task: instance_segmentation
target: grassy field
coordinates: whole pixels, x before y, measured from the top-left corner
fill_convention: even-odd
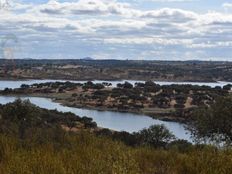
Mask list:
[[[229,174],[232,170],[232,150],[217,150],[212,147],[193,147],[185,149],[183,153],[174,146],[169,150],[156,149],[148,147],[128,147],[121,143],[102,137],[97,137],[92,134],[84,132],[74,135],[70,135],[67,133],[63,134],[56,140],[40,144],[34,140],[28,140],[20,141],[14,137],[7,137],[3,135],[0,135],[0,173],[3,174],[72,174],[100,174],[98,173],[107,174],[179,174]]]

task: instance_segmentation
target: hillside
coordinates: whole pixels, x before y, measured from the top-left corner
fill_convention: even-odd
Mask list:
[[[155,61],[115,60],[91,60],[87,59],[71,60],[54,60],[44,59],[45,60],[28,59],[8,60],[0,59],[0,78],[3,79],[9,78],[14,79],[56,79],[79,80],[92,80],[96,79],[101,80],[116,80],[120,79],[135,80],[142,80],[149,81],[147,80],[168,81],[191,81],[202,82],[225,81],[232,81],[231,73],[232,73],[232,62],[215,62],[193,61]]]

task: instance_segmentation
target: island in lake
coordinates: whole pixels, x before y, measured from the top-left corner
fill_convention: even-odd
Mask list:
[[[126,112],[140,113],[164,120],[183,122],[187,122],[191,120],[191,115],[196,108],[212,105],[218,97],[225,97],[230,95],[232,85],[229,84],[222,87],[217,86],[213,88],[208,86],[188,85],[164,85],[162,86],[150,81],[143,83],[135,83],[135,87],[128,82],[121,84],[117,84],[117,87],[111,87],[111,84],[106,82],[93,84],[91,81],[84,83],[74,83],[66,81],[68,82],[50,82],[30,85],[22,84],[20,88],[13,89],[7,88],[1,91],[0,92],[1,95],[22,95],[29,96],[50,97],[55,101],[63,104],[63,105],[81,108],[88,108],[98,110],[104,110]]]

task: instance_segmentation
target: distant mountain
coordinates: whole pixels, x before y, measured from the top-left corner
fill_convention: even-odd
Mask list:
[[[86,58],[82,58],[81,60],[94,60],[94,58],[88,57],[84,57]]]
[[[33,60],[33,58],[22,58],[25,60]]]
[[[191,59],[193,60],[187,60],[184,62],[204,62],[204,61],[196,59]]]

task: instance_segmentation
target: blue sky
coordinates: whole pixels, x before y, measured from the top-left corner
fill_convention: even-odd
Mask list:
[[[232,61],[232,2],[223,0],[115,0],[39,0],[35,1],[29,0],[0,0],[0,56],[4,58],[73,58],[92,57],[98,59],[125,59],[148,60],[190,60],[194,59],[207,60],[225,60]],[[9,1],[10,7],[6,9],[2,5]]]

